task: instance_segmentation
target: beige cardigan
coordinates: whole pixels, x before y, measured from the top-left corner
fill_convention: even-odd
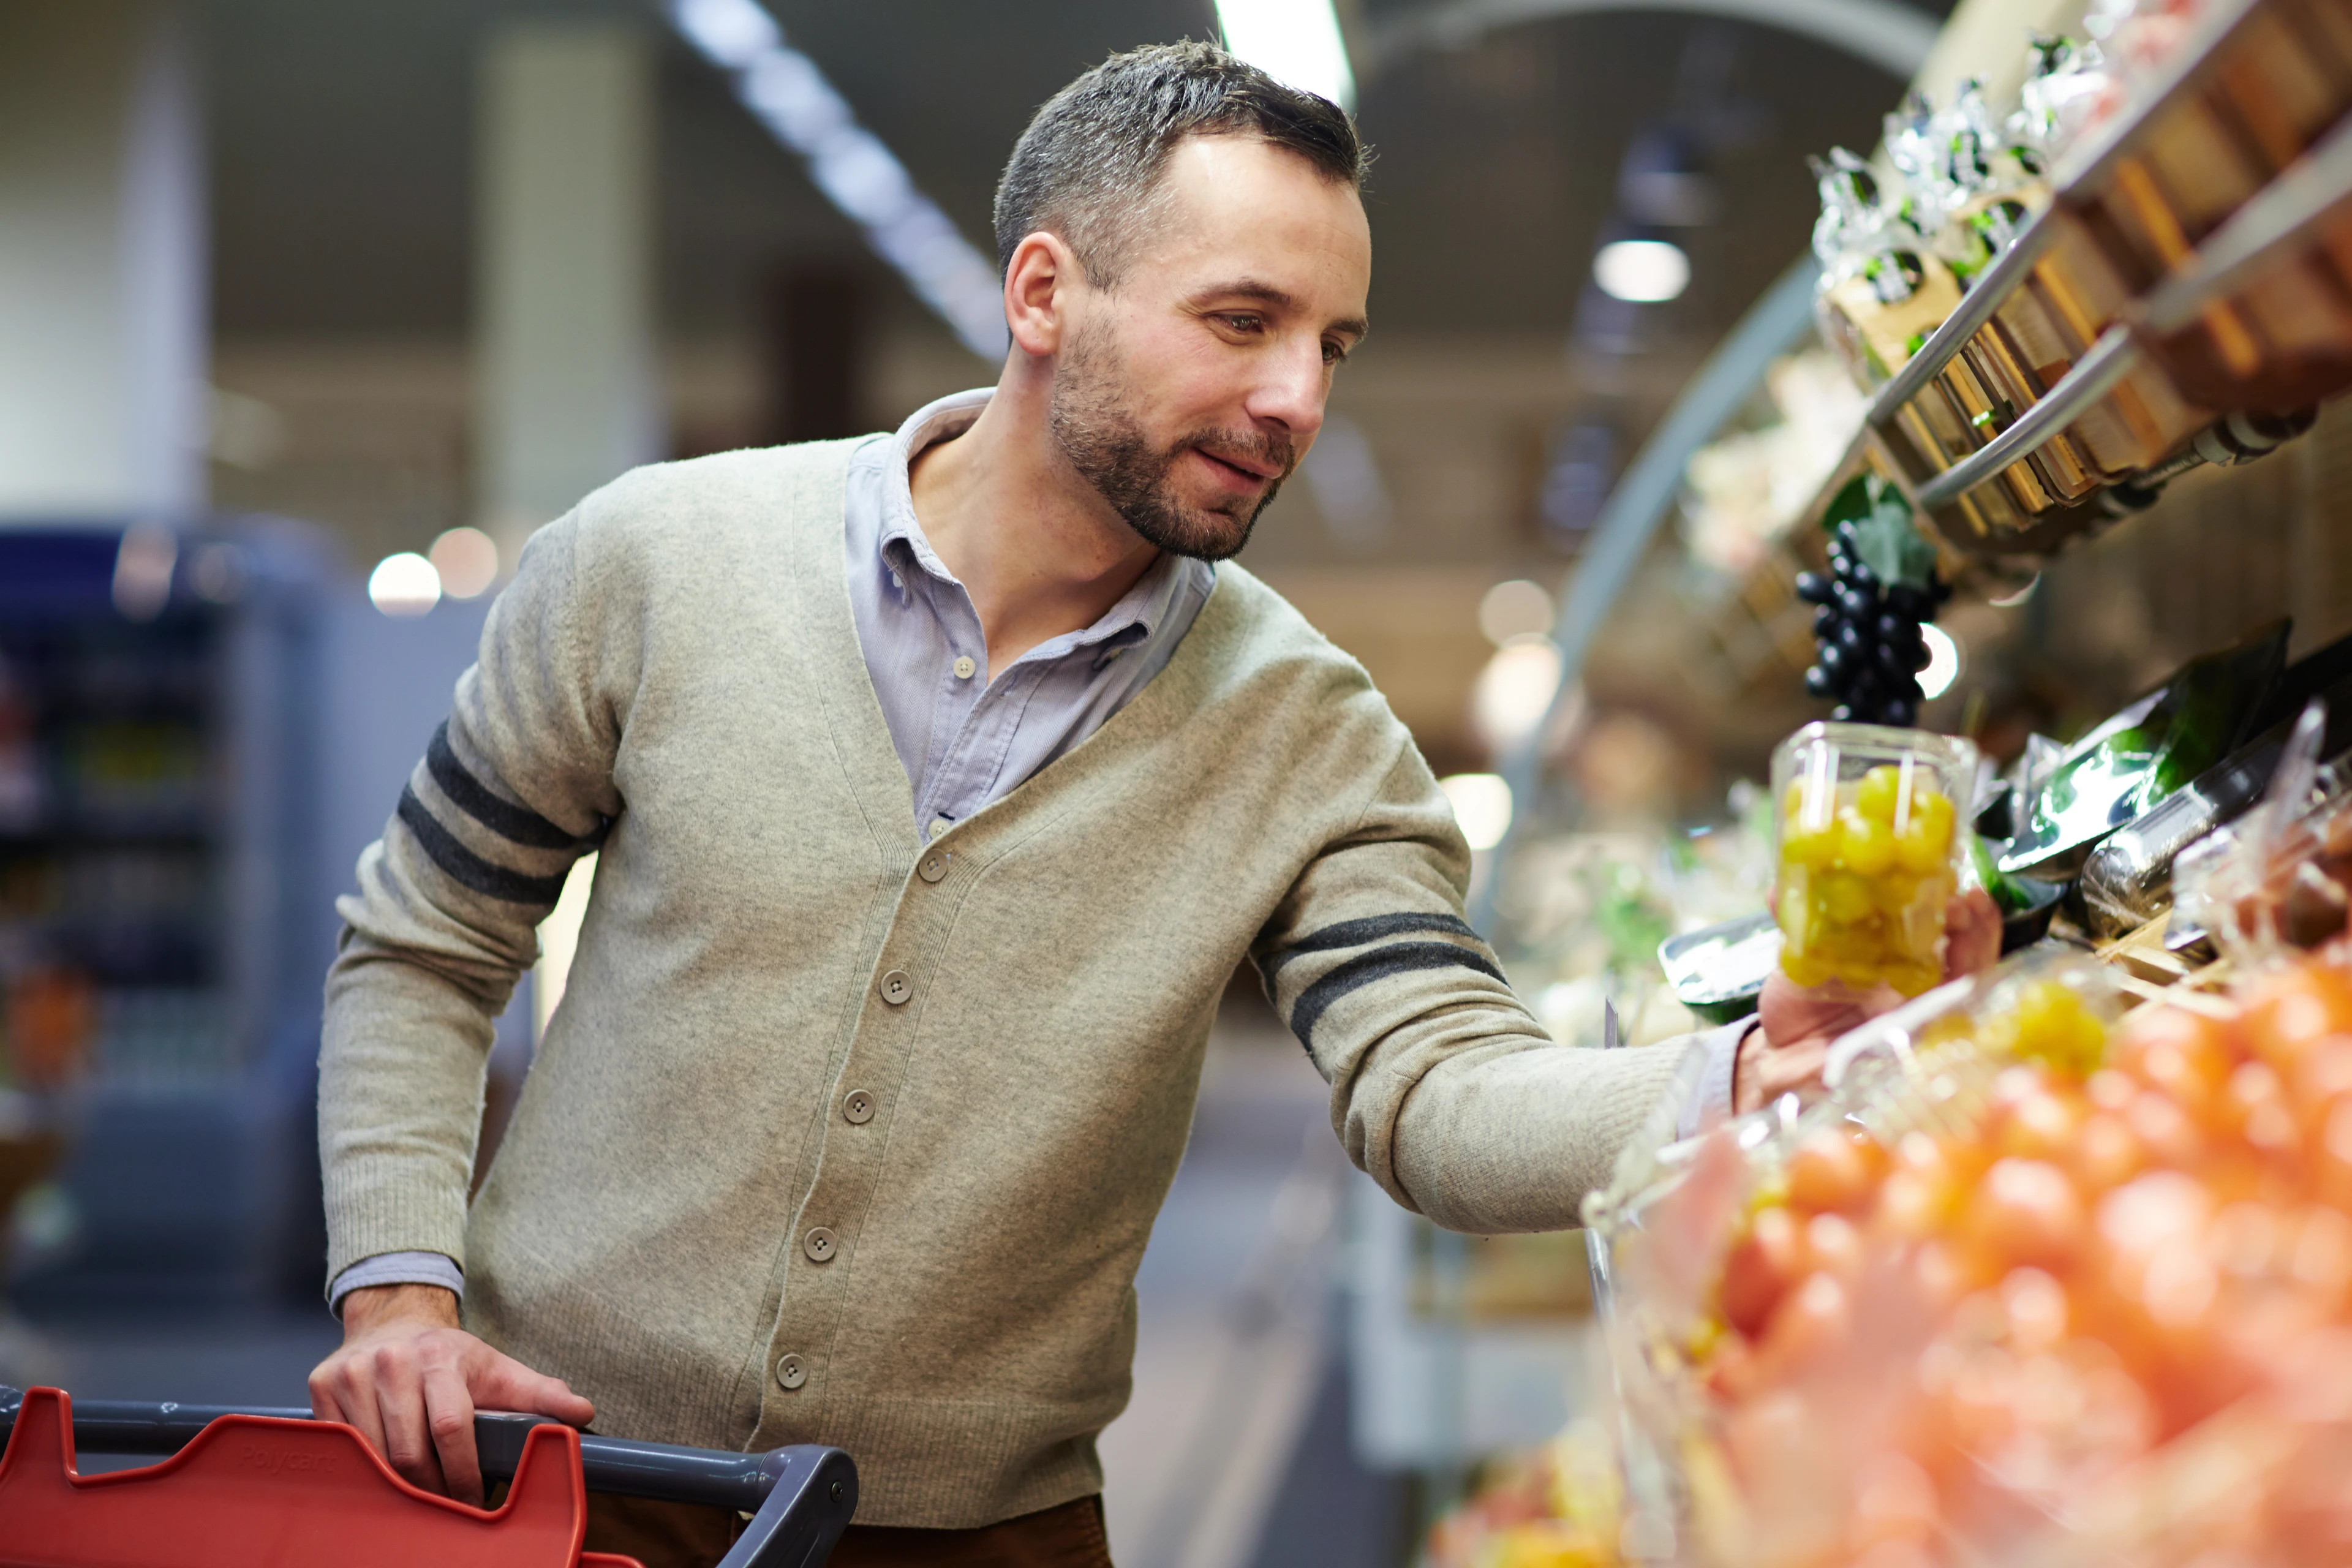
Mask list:
[[[468,1328],[595,1401],[600,1432],[731,1448],[824,1440],[857,1459],[866,1523],[971,1527],[1098,1489],[1094,1438],[1128,1398],[1138,1260],[1184,1148],[1207,1032],[1226,978],[1248,957],[1331,1088],[1332,1123],[1354,1160],[1399,1201],[1459,1229],[1563,1228],[1668,1081],[1677,1052],[1569,1050],[1541,1033],[1460,916],[1468,858],[1449,808],[1408,736],[1360,669],[1251,575],[1229,564],[1170,666],[1089,740],[928,847],[864,667],[843,580],[842,480],[850,442],[729,454],[629,474],[535,537],[493,614],[449,719],[340,908],[348,928],[328,983],[320,1111],[333,1274],[386,1251],[438,1250],[465,1268]],[[572,859],[602,844],[572,977],[479,1198],[467,1202],[490,1033]]]

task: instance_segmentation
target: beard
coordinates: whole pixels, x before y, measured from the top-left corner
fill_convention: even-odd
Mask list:
[[[1296,450],[1287,437],[1254,430],[1195,429],[1163,446],[1155,447],[1129,410],[1133,405],[1123,364],[1092,334],[1081,331],[1055,372],[1049,418],[1055,440],[1074,468],[1139,537],[1168,553],[1213,563],[1230,558],[1246,544],[1255,521],[1297,464]],[[1170,479],[1175,465],[1187,451],[1195,449],[1249,458],[1278,469],[1262,495],[1204,507],[1187,504],[1175,494]]]

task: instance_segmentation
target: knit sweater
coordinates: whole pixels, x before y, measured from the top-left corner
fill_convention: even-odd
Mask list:
[[[1184,1148],[1208,1031],[1227,977],[1248,958],[1330,1088],[1331,1122],[1352,1159],[1399,1202],[1457,1229],[1564,1228],[1672,1076],[1675,1050],[1570,1050],[1543,1035],[1461,915],[1469,859],[1444,795],[1365,673],[1249,574],[1229,563],[1170,665],[1087,741],[927,847],[860,653],[841,570],[845,442],[728,454],[628,474],[534,537],[382,840],[364,853],[327,991],[320,1115],[331,1245],[328,1272],[388,1251],[443,1251],[465,1267],[467,1327],[595,1401],[602,1432],[732,1449],[823,1440],[860,1464],[862,1522],[967,1528],[1066,1501],[1100,1488],[1093,1439],[1128,1398],[1138,1261]],[[467,1202],[490,1036],[572,861],[601,853],[570,980],[478,1197]]]

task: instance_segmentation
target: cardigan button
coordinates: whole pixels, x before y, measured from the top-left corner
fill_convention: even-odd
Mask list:
[[[936,883],[942,879],[946,874],[952,857],[952,851],[935,850],[925,857],[919,865],[918,875],[928,883]]]
[[[828,1262],[836,1255],[838,1243],[836,1234],[828,1227],[819,1226],[809,1231],[803,1238],[803,1249],[806,1256],[814,1262],[821,1264]]]
[[[797,1390],[805,1384],[808,1376],[806,1365],[798,1354],[786,1354],[776,1363],[775,1373],[778,1383],[786,1390]]]
[[[903,1005],[910,998],[912,990],[911,979],[906,971],[894,969],[884,975],[880,984],[880,993],[886,1003],[895,1006]]]
[[[862,1125],[872,1121],[876,1109],[874,1098],[868,1091],[860,1089],[851,1091],[843,1101],[843,1115],[847,1121],[853,1124]]]

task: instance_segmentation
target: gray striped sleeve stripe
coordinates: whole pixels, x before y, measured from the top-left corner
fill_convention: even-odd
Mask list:
[[[1270,990],[1276,974],[1293,959],[1307,953],[1358,945],[1385,937],[1422,931],[1435,931],[1477,940],[1477,932],[1463,920],[1446,913],[1395,913],[1343,921],[1307,934],[1292,944],[1259,961],[1258,967]]]
[[[462,811],[487,828],[509,840],[530,847],[555,849],[575,848],[580,841],[574,836],[523,806],[503,800],[480,783],[457,758],[447,740],[446,720],[434,732],[426,755],[427,773],[443,794]]]
[[[466,847],[437,821],[409,787],[404,786],[397,810],[398,818],[411,830],[426,854],[442,871],[461,885],[485,896],[528,906],[552,906],[562,890],[566,876],[533,877],[487,861]]]
[[[1407,973],[1450,967],[1468,968],[1502,983],[1506,979],[1497,966],[1478,952],[1443,942],[1396,942],[1343,962],[1304,990],[1293,1010],[1289,1023],[1295,1036],[1311,1051],[1313,1029],[1327,1010],[1349,994],[1382,979]]]

